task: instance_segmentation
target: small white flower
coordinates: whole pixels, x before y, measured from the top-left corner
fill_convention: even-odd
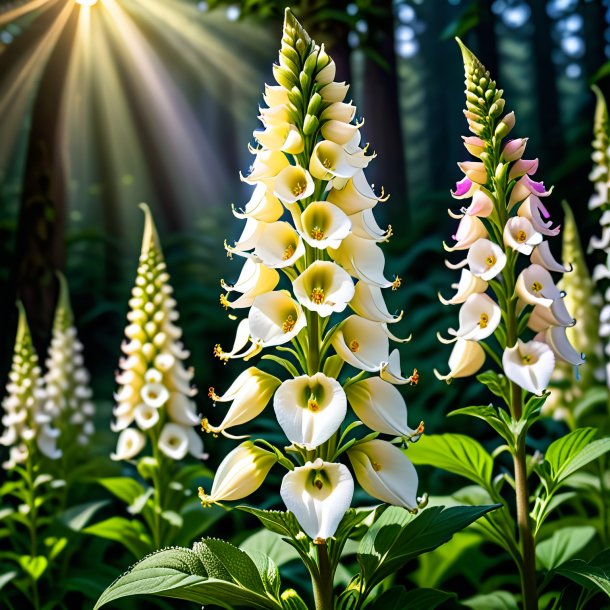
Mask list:
[[[153,383],[145,383],[140,390],[140,395],[144,403],[154,408],[159,408],[165,404],[169,397],[169,390],[161,383],[155,382]]]
[[[533,251],[530,259],[531,263],[539,265],[547,270],[552,272],[565,273],[571,271],[572,267],[571,266],[567,267],[556,261],[551,252],[548,241],[542,241]]]
[[[235,291],[242,293],[242,296],[230,302],[226,297],[222,302],[233,309],[250,307],[256,296],[274,290],[279,282],[279,274],[275,269],[271,269],[264,264],[256,262],[248,257],[245,261],[237,281],[234,285],[228,285],[221,280],[221,284],[224,289],[229,292]]]
[[[505,246],[509,247],[525,255],[530,255],[535,247],[540,244],[543,240],[542,234],[536,232],[528,219],[524,217],[513,217],[508,220],[504,230],[503,237]]]
[[[502,250],[498,245],[487,239],[481,238],[476,241],[469,250],[467,257],[467,263],[472,274],[486,281],[495,278],[502,270],[506,263],[506,256]]]
[[[286,204],[291,204],[308,197],[312,195],[315,187],[312,177],[307,170],[299,166],[294,166],[288,165],[283,170],[278,173],[274,183],[274,195]]]
[[[358,171],[352,178],[348,180],[343,188],[332,188],[328,194],[326,200],[339,207],[348,216],[361,212],[366,209],[370,209],[374,207],[379,200],[368,183],[363,171]]]
[[[334,335],[332,341],[332,345],[339,356],[346,362],[359,369],[371,372],[376,372],[380,370],[383,363],[388,361],[389,353],[389,340],[387,335],[380,324],[356,315],[348,316]]]
[[[402,319],[402,312],[396,315],[392,315],[388,310],[380,288],[366,283],[360,280],[355,285],[354,297],[350,300],[349,304],[353,311],[360,316],[376,322],[388,324],[397,322]]]
[[[505,349],[502,360],[503,367],[507,378],[526,390],[540,396],[549,383],[555,365],[555,357],[552,350],[544,343],[536,340],[525,342],[518,340],[516,345]]]
[[[374,286],[385,288],[390,287],[393,283],[385,278],[384,274],[385,258],[383,252],[375,242],[349,234],[342,242],[338,249],[329,249],[329,253],[332,259],[339,264],[351,275]]]
[[[291,224],[285,221],[278,221],[274,223],[266,223],[259,240],[254,251],[255,256],[259,258],[265,265],[271,268],[281,268],[293,265],[306,252],[301,238],[297,231],[293,228]]]
[[[250,333],[254,340],[260,343],[264,347],[284,344],[294,338],[306,325],[306,320],[301,307],[286,291],[274,291],[256,297],[250,310],[248,320]]]
[[[233,213],[237,218],[244,219],[250,219],[261,222],[275,222],[284,214],[284,208],[278,199],[267,186],[266,184],[261,182],[257,184],[250,199],[246,205],[243,211],[233,209]]]
[[[574,366],[579,366],[585,363],[584,355],[576,350],[571,344],[567,336],[565,327],[561,326],[552,326],[541,332],[536,335],[535,340],[546,343],[552,350],[556,357]]]
[[[488,337],[496,330],[501,320],[501,310],[497,303],[486,294],[479,293],[470,295],[460,309],[459,316],[459,327],[457,331],[453,331],[453,334],[467,340],[479,341]]]
[[[461,272],[459,283],[451,285],[456,290],[456,294],[450,299],[445,299],[438,293],[439,300],[445,305],[453,305],[460,304],[466,301],[471,295],[485,292],[488,287],[488,282],[475,275],[470,271],[464,268]]]
[[[317,201],[309,204],[298,219],[297,225],[304,240],[311,246],[318,249],[335,248],[339,247],[343,239],[350,235],[351,221],[341,209],[331,203],[324,201]]]
[[[274,151],[262,150],[257,153],[249,175],[241,179],[250,184],[255,184],[259,182],[271,181],[284,169],[290,165],[288,159],[284,153],[280,151]]]
[[[196,406],[193,400],[189,399],[185,394],[178,392],[171,392],[169,399],[166,405],[167,414],[172,421],[181,425],[188,426],[194,426],[201,422],[197,414]]]
[[[525,302],[529,304],[550,307],[554,301],[561,298],[561,293],[554,283],[550,273],[540,265],[532,264],[521,272],[517,279],[515,290],[516,294]]]
[[[325,540],[333,536],[341,520],[351,504],[354,488],[353,480],[347,468],[344,464],[324,462],[320,457],[313,462],[308,462],[303,466],[295,468],[284,476],[280,490],[280,494],[288,510],[293,513],[306,534],[315,541]]]
[[[146,439],[143,433],[134,428],[125,428],[119,435],[117,442],[117,447],[116,452],[112,453],[110,457],[115,461],[131,459],[137,455],[144,447]]]
[[[444,380],[448,382],[455,378],[465,377],[473,375],[483,366],[485,359],[485,352],[478,342],[474,341],[469,341],[461,338],[457,338],[450,356],[448,364],[450,370],[447,375],[441,375],[435,368],[434,373],[439,380]]]
[[[189,440],[187,434],[187,428],[178,424],[169,422],[164,425],[158,440],[158,448],[168,457],[175,460],[181,460],[187,455],[189,444]]]
[[[488,233],[482,221],[476,216],[468,215],[464,215],[459,224],[456,233],[452,236],[457,243],[450,247],[443,243],[444,249],[449,252],[468,249],[479,239],[487,239]]]
[[[147,430],[155,426],[159,420],[159,410],[145,403],[141,403],[134,408],[134,418],[136,423],[141,430]]]

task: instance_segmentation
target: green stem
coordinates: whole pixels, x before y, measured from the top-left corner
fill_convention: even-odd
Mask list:
[[[308,374],[311,376],[318,372],[320,357],[320,349],[318,325],[319,325],[319,318],[317,312],[311,312],[309,318],[309,334],[310,338],[308,354],[307,355],[307,362]]]
[[[600,482],[601,517],[602,521],[602,540],[604,547],[607,547],[610,539],[610,526],[608,516],[608,490],[605,483],[606,457],[602,456],[597,461],[598,474]]]
[[[315,610],[333,610],[333,572],[329,561],[328,550],[326,543],[316,545],[317,556],[318,560],[318,569],[316,574],[312,574],[312,580],[315,608]]]
[[[30,554],[33,561],[37,555],[37,518],[36,495],[34,487],[34,469],[32,461],[32,447],[28,446],[28,455],[26,465],[27,470],[28,502],[28,527],[30,539]],[[40,600],[37,581],[30,575],[32,594],[32,602],[35,610],[39,610],[40,606]]]

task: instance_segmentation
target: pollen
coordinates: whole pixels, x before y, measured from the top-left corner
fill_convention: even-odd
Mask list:
[[[314,288],[311,294],[311,298],[312,302],[318,305],[322,304],[324,302],[325,296],[324,290],[320,288]]]
[[[524,243],[527,239],[527,235],[525,231],[521,230],[517,233],[516,237],[516,241],[519,243]]]
[[[323,239],[325,235],[324,231],[317,226],[316,226],[311,230],[310,234],[313,239],[319,241]]]
[[[402,283],[402,279],[397,275],[396,275],[394,280],[392,284],[392,290],[395,291],[400,287]]]
[[[292,315],[288,315],[282,326],[282,330],[284,333],[288,333],[292,331],[295,326],[296,322],[293,317]]]
[[[200,500],[203,507],[210,507],[215,503],[211,500],[211,496],[207,495],[202,487],[198,487],[198,495]]]
[[[283,262],[289,259],[294,255],[295,251],[295,245],[293,244],[289,244],[284,251],[282,258]]]
[[[389,224],[386,230],[385,237],[386,241],[387,240],[394,235],[393,228],[391,224]]]
[[[489,322],[489,317],[487,313],[482,313],[480,316],[479,325],[481,329],[483,329],[487,327]]]
[[[349,344],[349,348],[353,353],[357,353],[360,349],[360,345],[358,341],[354,339]]]
[[[371,464],[374,471],[377,472],[381,471],[382,467],[378,462],[374,461],[372,461]]]
[[[317,412],[319,409],[319,404],[315,397],[314,398],[313,396],[309,398],[307,405],[308,409],[313,412]]]
[[[220,399],[220,397],[215,393],[215,389],[214,387],[210,387],[208,391],[208,397],[214,401],[216,401]]]
[[[226,294],[222,293],[220,296],[219,300],[222,307],[227,310],[228,309],[230,305],[230,301],[228,299]]]
[[[330,159],[328,158],[320,159],[323,166],[327,169],[331,169],[332,168],[332,164]]]
[[[225,353],[220,344],[216,344],[213,349],[213,353],[214,357],[218,358],[226,363],[228,360],[228,358]]]
[[[488,268],[491,268],[496,262],[496,257],[492,255],[488,255],[485,259],[485,262]]]
[[[543,287],[544,286],[540,283],[536,281],[534,282],[533,282],[531,286],[531,290],[535,293],[538,293],[542,291]]]
[[[295,197],[298,197],[302,195],[305,191],[307,187],[306,183],[304,182],[297,182],[293,188],[292,191]]]
[[[417,385],[419,381],[420,377],[420,376],[417,369],[414,369],[412,374],[409,379],[409,384],[412,385]]]
[[[420,435],[424,434],[425,428],[424,422],[422,420],[416,430],[416,434]]]
[[[522,362],[525,364],[531,364],[533,361],[533,359],[531,355],[530,354],[526,354],[522,356]]]

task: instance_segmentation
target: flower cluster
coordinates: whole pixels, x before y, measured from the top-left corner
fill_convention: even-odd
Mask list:
[[[1,419],[5,429],[0,439],[0,444],[10,448],[9,459],[3,463],[3,468],[10,470],[30,459],[35,464],[35,454],[52,459],[61,458],[61,451],[57,447],[57,441],[60,431],[55,427],[52,414],[46,411],[44,402],[45,394],[37,355],[34,349],[24,307],[19,303],[19,319],[12,365],[7,386],[7,394],[2,403],[5,413]]]
[[[245,258],[238,280],[232,285],[222,281],[221,305],[236,312],[249,307],[248,315],[239,322],[233,347],[227,352],[217,345],[214,354],[224,362],[237,358],[248,360],[266,348],[276,347],[282,354],[264,356],[282,366],[289,379],[282,380],[253,366],[244,371],[221,397],[211,387],[209,395],[214,401],[231,403],[223,421],[214,427],[206,418],[202,423],[205,431],[233,436],[226,431],[256,418],[272,400],[278,423],[291,444],[288,450],[297,467],[277,449],[247,441],[229,454],[221,464],[209,494],[199,490],[203,505],[242,498],[256,490],[277,461],[288,469],[281,486],[281,497],[310,537],[319,541],[333,536],[352,499],[354,484],[349,468],[337,458],[345,452],[360,484],[369,494],[385,502],[416,510],[417,477],[414,467],[397,445],[418,437],[424,429],[412,430],[407,425],[407,407],[395,384],[417,383],[417,374],[402,376],[398,350],[390,351],[390,340],[404,342],[390,332],[388,325],[399,321],[403,315],[389,313],[381,289],[400,287],[400,278],[387,279],[384,274],[385,257],[378,244],[389,239],[392,229],[382,230],[375,221],[373,209],[384,196],[375,194],[363,172],[374,156],[361,146],[360,123],[354,122],[356,107],[344,101],[349,86],[335,80],[335,65],[322,47],[315,44],[287,10],[279,62],[272,70],[278,85],[266,86],[260,117],[264,130],[255,131],[254,163],[243,180],[254,187],[250,201],[234,214],[247,222],[235,245],[225,245],[229,255]],[[350,405],[358,420],[375,432],[362,440],[344,441],[352,426],[340,431]],[[338,378],[345,363],[360,372],[341,383]],[[375,438],[381,433],[392,436],[396,443]]]
[[[155,457],[158,451],[172,460],[181,460],[189,453],[198,458],[204,458],[203,441],[194,428],[200,421],[193,398],[195,392],[191,385],[193,370],[185,368],[183,362],[189,355],[180,341],[181,331],[176,325],[178,315],[156,230],[149,208],[141,203],[145,216],[145,226],[137,276],[129,304],[131,308],[127,316],[129,323],[125,330],[126,340],[121,347],[125,356],[120,362],[120,372],[116,378],[120,387],[115,396],[117,403],[114,412],[116,419],[112,426],[113,431],[120,432],[116,451],[111,457],[115,460],[132,459],[141,452],[149,436]]]
[[[89,384],[89,373],[85,367],[82,353],[83,345],[78,339],[73,317],[66,280],[63,275],[59,274],[60,292],[54,320],[52,337],[46,364],[47,371],[44,376],[45,400],[44,409],[55,421],[61,432],[59,443],[64,451],[75,442],[79,445],[85,445],[94,432],[93,418],[95,414],[95,406],[91,399],[92,393]]]
[[[594,186],[594,192],[589,201],[589,210],[595,210],[599,209],[601,213],[599,220],[602,233],[600,237],[593,237],[589,244],[589,250],[603,252],[605,259],[605,263],[600,263],[593,269],[593,279],[597,284],[602,297],[603,306],[600,315],[599,336],[607,342],[604,348],[606,363],[605,379],[610,388],[610,333],[610,277],[610,201],[610,124],[606,101],[599,87],[593,86],[597,100],[594,124],[594,137],[592,158],[594,165],[589,177]]]
[[[472,135],[464,138],[464,146],[477,160],[457,164],[464,174],[452,194],[455,199],[471,201],[457,213],[449,211],[451,216],[460,220],[451,246],[444,245],[447,251],[466,253],[459,263],[447,265],[453,269],[461,269],[461,278],[451,299],[440,298],[444,304],[460,305],[458,329],[448,329],[454,346],[449,361],[449,373],[437,377],[446,380],[473,375],[483,366],[487,352],[500,365],[508,379],[526,391],[540,396],[548,385],[558,358],[576,366],[583,364],[583,357],[571,346],[565,330],[576,323],[566,308],[563,293],[558,289],[551,273],[562,274],[569,270],[553,258],[548,238],[558,235],[560,228],[554,227],[543,201],[552,191],[532,178],[538,167],[538,160],[523,159],[528,138],[505,139],[515,124],[514,112],[503,114],[505,102],[489,73],[474,55],[460,43],[465,64],[466,106],[465,115]],[[482,342],[494,336],[502,356],[490,345]],[[532,338],[523,339],[525,332]],[[489,288],[495,299],[488,295]]]

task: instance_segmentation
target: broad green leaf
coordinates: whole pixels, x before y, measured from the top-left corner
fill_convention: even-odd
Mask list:
[[[431,465],[465,477],[485,488],[490,485],[493,467],[493,459],[480,443],[469,436],[458,434],[427,435],[417,443],[410,446],[406,453],[415,465]]]
[[[48,561],[46,557],[40,555],[35,557],[28,555],[24,555],[20,557],[19,562],[24,571],[30,575],[34,581],[37,581],[42,575],[48,567]]]
[[[71,530],[76,531],[81,531],[87,524],[95,513],[101,508],[108,504],[108,500],[89,502],[71,507],[64,511],[58,516],[58,520]]]
[[[95,610],[114,600],[135,595],[156,595],[195,602],[200,605],[216,605],[229,610],[235,607],[258,609],[281,610],[281,604],[267,595],[263,595],[247,590],[232,582],[207,577],[207,571],[199,555],[193,549],[173,548],[154,553],[131,567],[129,571],[107,588],[96,603]]]
[[[279,571],[277,566],[271,558],[263,552],[255,550],[248,550],[247,554],[256,566],[265,590],[272,596],[276,598],[280,596],[280,584],[281,584]]]
[[[582,560],[577,559],[567,562],[555,570],[555,572],[564,576],[581,585],[589,590],[599,589],[610,598],[610,549],[606,549],[588,563]]]
[[[299,558],[297,551],[290,545],[285,542],[280,535],[265,529],[258,531],[246,539],[240,546],[242,550],[250,554],[252,550],[263,553],[272,559],[277,566],[281,566],[288,562]]]
[[[479,382],[487,386],[492,393],[502,398],[507,402],[509,401],[509,384],[508,380],[505,376],[490,370],[479,374],[476,378]]]
[[[263,510],[245,506],[237,506],[238,509],[252,514],[258,518],[263,526],[270,531],[277,533],[284,536],[295,537],[301,533],[301,529],[296,519],[292,513],[283,511],[267,510]]]
[[[484,420],[506,440],[509,441],[512,437],[509,427],[498,417],[497,410],[491,405],[483,405],[481,406],[470,406],[454,410],[449,413],[448,416],[461,415],[469,415]]]
[[[423,588],[413,590],[408,592],[404,586],[395,586],[383,592],[371,605],[366,606],[366,610],[435,610],[438,606],[451,599],[455,599],[458,597],[453,593],[448,593],[437,589]]]
[[[227,514],[227,509],[216,505],[202,510],[201,503],[196,499],[194,499],[183,507],[180,514],[183,520],[183,527],[177,535],[174,543],[178,546],[185,546],[191,544],[193,540],[197,539],[214,525],[223,517]]]
[[[152,550],[152,540],[140,522],[135,520],[130,520],[117,516],[105,520],[87,527],[82,532],[115,541],[120,543],[137,558],[141,558]]]
[[[536,557],[541,566],[547,570],[551,570],[559,566],[569,560],[586,547],[596,534],[596,529],[591,526],[582,526],[578,527],[568,527],[558,530],[548,539],[536,544]]]
[[[134,501],[145,493],[145,489],[138,482],[131,478],[127,477],[111,477],[98,479],[97,482],[103,486],[116,497],[129,505],[133,505]]]
[[[496,591],[492,593],[477,595],[467,600],[461,602],[461,604],[473,610],[519,610],[519,607],[515,598],[514,595],[506,591]]]
[[[406,510],[398,507],[389,507],[379,518],[365,535],[360,544],[358,552],[358,559],[367,588],[370,588],[401,567],[408,561],[421,554],[432,550],[451,539],[456,532],[460,531],[490,511],[495,509],[498,505],[485,506],[432,507],[423,511],[419,516],[415,517]]]

